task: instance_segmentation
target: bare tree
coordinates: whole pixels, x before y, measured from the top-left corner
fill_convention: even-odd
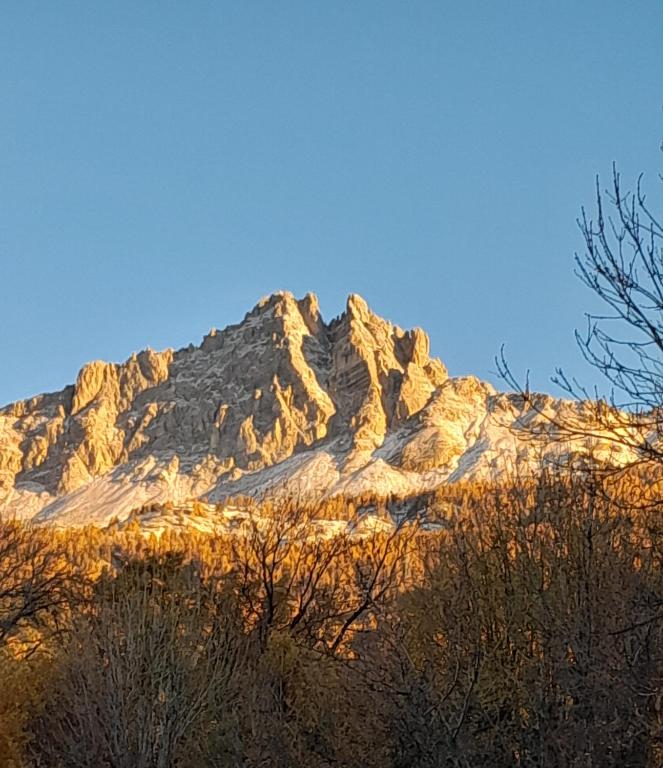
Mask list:
[[[374,633],[366,662],[367,684],[379,689],[395,766],[472,768],[502,765],[579,768],[660,765],[660,706],[654,702],[663,693],[660,656],[662,631],[656,594],[661,581],[660,560],[649,550],[634,564],[639,545],[635,528],[647,520],[648,512],[637,523],[598,492],[594,478],[545,473],[526,489],[501,485],[477,491],[467,499],[463,514],[440,540],[440,552],[422,584],[404,594],[391,622]]]
[[[383,601],[403,584],[408,553],[417,529],[415,522],[403,519],[390,530],[369,530],[358,534],[343,529],[331,535],[320,528],[316,510],[290,502],[276,504],[258,514],[252,513],[247,517],[244,535],[236,536],[232,543],[235,581],[245,614],[258,633],[261,645],[265,646],[271,633],[286,631],[302,643],[321,652],[336,654],[348,639],[379,607]]]
[[[638,178],[635,192],[624,191],[619,173],[613,165],[611,188],[602,191],[597,178],[595,218],[591,217],[584,208],[578,221],[585,245],[584,252],[575,256],[576,274],[606,308],[604,313],[588,313],[585,332],[575,331],[577,344],[585,360],[600,373],[608,388],[607,395],[600,396],[597,387],[591,390],[558,367],[552,380],[568,395],[582,402],[582,407],[561,417],[552,417],[544,411],[537,396],[530,392],[527,379],[524,385],[513,373],[502,351],[497,363],[500,374],[524,399],[525,405],[539,412],[551,428],[543,431],[547,439],[558,438],[587,437],[611,442],[632,450],[634,458],[630,465],[653,461],[663,463],[663,269],[663,224],[652,211],[642,187],[642,177]]]
[[[61,551],[55,546],[48,531],[13,520],[0,520],[0,646],[13,638],[27,643],[31,650],[42,640],[45,634],[57,628],[60,623],[60,614],[69,601],[72,582],[69,569]],[[37,631],[27,635],[28,629]]]
[[[232,718],[233,704],[244,639],[216,584],[202,580],[195,566],[172,555],[127,563],[117,576],[104,575],[96,585],[91,603],[76,621],[43,708],[32,724],[34,735],[32,748],[39,765],[87,768],[110,764],[116,768],[163,768],[204,765],[203,753],[211,743],[220,757],[231,750],[223,732],[228,718]]]

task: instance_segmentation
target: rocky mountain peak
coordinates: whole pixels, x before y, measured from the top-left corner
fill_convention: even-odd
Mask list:
[[[279,483],[293,493],[408,492],[481,470],[483,459],[499,444],[499,452],[525,454],[490,416],[496,412],[505,423],[520,416],[514,402],[475,379],[450,379],[441,361],[430,357],[428,335],[419,328],[405,331],[373,313],[364,299],[354,293],[348,297],[345,312],[328,323],[322,318],[317,298],[312,292],[300,299],[283,290],[261,299],[240,323],[207,333],[200,345],[160,352],[147,349],[121,363],[91,362],[82,368],[73,384],[58,392],[15,403],[0,409],[0,511],[82,522],[119,514],[147,500],[192,497],[213,499],[236,493],[261,493]]]
[[[358,320],[360,322],[366,322],[375,319],[376,317],[370,310],[366,301],[359,294],[350,294],[347,299],[346,304],[346,313],[349,318]]]

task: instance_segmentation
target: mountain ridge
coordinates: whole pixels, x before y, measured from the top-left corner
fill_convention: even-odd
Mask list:
[[[397,496],[431,490],[442,484],[465,479],[494,477],[513,469],[526,469],[569,448],[551,444],[543,447],[526,438],[522,426],[546,419],[513,396],[473,377],[451,377],[440,360],[431,356],[428,335],[421,329],[404,330],[373,313],[362,296],[350,294],[344,312],[326,324],[314,293],[300,299],[282,290],[259,301],[240,323],[209,332],[198,346],[134,353],[124,363],[91,362],[82,367],[74,383],[57,392],[33,397],[0,408],[0,512],[66,525],[105,524],[113,517],[124,517],[141,504],[193,499],[215,502],[233,495],[259,496],[280,493],[310,497],[372,492]],[[553,416],[565,410],[576,412],[583,406],[541,395],[543,405]],[[589,439],[576,438],[572,450],[586,452],[597,448]]]

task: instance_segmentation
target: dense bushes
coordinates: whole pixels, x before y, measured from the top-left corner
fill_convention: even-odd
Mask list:
[[[131,531],[52,534],[51,550],[68,552],[69,569],[89,586],[71,596],[75,611],[58,604],[57,628],[52,607],[34,624],[45,640],[27,659],[18,639],[32,628],[24,622],[6,638],[0,659],[2,679],[16,680],[20,670],[25,683],[0,693],[0,711],[11,696],[14,716],[0,721],[0,744],[10,744],[25,766],[199,767],[214,766],[336,766],[493,768],[503,766],[653,768],[663,763],[663,543],[655,495],[642,505],[642,485],[630,477],[617,502],[596,477],[556,480],[543,475],[538,482],[462,491],[462,503],[441,503],[437,517],[445,526],[430,532],[408,525],[396,532],[360,537],[307,538],[308,516],[294,509],[271,509],[271,525],[257,524],[242,538],[225,539],[189,534],[170,535],[160,542]]]
[[[165,768],[176,765],[200,765],[192,761],[202,742],[213,739],[220,749],[224,734],[219,711],[234,708],[243,642],[236,620],[213,581],[203,581],[194,565],[185,565],[180,557],[167,556],[129,562],[116,576],[104,575],[95,585],[91,598],[74,619],[38,718],[32,722],[32,751],[43,765],[99,766],[108,765],[127,768]]]

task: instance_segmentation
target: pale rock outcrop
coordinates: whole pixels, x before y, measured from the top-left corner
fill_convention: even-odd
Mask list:
[[[103,523],[142,504],[189,498],[217,499],[238,494],[286,493],[317,496],[370,491],[381,494],[407,495],[429,490],[444,482],[499,474],[502,460],[533,465],[540,455],[513,428],[535,418],[512,396],[497,394],[492,387],[473,378],[450,379],[441,361],[430,357],[429,338],[419,327],[407,332],[374,314],[361,296],[350,295],[344,313],[327,324],[323,319],[313,293],[298,300],[289,292],[278,292],[260,301],[240,323],[205,335],[200,345],[161,352],[146,350],[119,364],[96,361],[83,366],[74,384],[57,393],[42,395],[0,408],[0,511],[68,524]],[[579,408],[550,398],[546,409]]]

